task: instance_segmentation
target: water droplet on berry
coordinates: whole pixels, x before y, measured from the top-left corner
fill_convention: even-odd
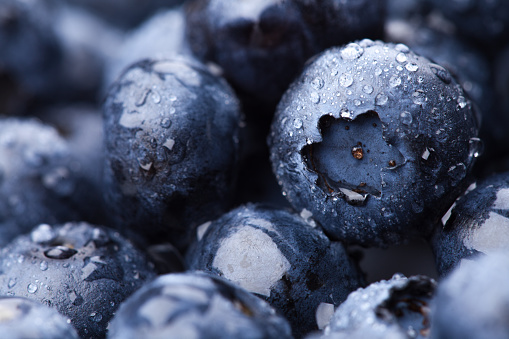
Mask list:
[[[410,125],[412,123],[413,119],[413,118],[410,112],[406,111],[404,111],[400,113],[401,122],[406,125]]]
[[[389,81],[389,85],[392,87],[396,87],[400,85],[402,81],[400,77],[394,75],[394,76],[391,77]]]
[[[376,96],[375,100],[375,104],[381,106],[385,105],[388,101],[388,97],[384,93],[380,93]]]
[[[313,87],[318,90],[319,89],[323,88],[324,84],[324,80],[318,76],[311,81],[312,88]]]
[[[317,104],[320,102],[320,97],[318,93],[316,92],[311,92],[310,95],[310,99],[312,103]]]
[[[435,75],[442,81],[447,84],[449,84],[451,81],[451,77],[448,71],[443,67],[439,65],[435,64],[431,64],[430,67],[430,68]]]
[[[159,104],[161,101],[161,96],[156,90],[152,90],[151,97],[152,99],[155,104]]]
[[[467,105],[467,101],[464,96],[459,96],[457,100],[458,105],[461,109],[466,107]]]
[[[407,63],[405,66],[406,69],[411,72],[416,72],[419,68],[420,67],[416,64],[412,63]]]
[[[403,53],[408,53],[410,50],[408,46],[404,44],[400,43],[395,46],[395,50]]]
[[[45,251],[44,254],[47,258],[54,259],[66,259],[70,258],[75,254],[77,253],[77,250],[70,248],[66,246],[55,246]]]
[[[364,86],[363,87],[363,92],[367,94],[371,94],[373,91],[374,90],[372,86],[370,85],[366,85]]]
[[[396,61],[400,63],[403,63],[407,61],[407,56],[403,53],[398,53],[396,56]]]
[[[484,150],[484,145],[483,141],[479,138],[475,137],[476,138],[471,138],[469,141],[469,156],[472,157],[477,158],[481,156]]]
[[[299,129],[303,126],[303,123],[301,119],[297,118],[296,118],[293,123],[294,128]]]
[[[339,79],[339,84],[344,87],[346,88],[352,85],[354,80],[351,74],[345,73],[341,75]]]
[[[10,278],[8,282],[8,287],[9,289],[14,287],[16,285],[17,281],[17,279],[15,278]]]
[[[96,312],[92,312],[90,315],[91,320],[93,320],[95,322],[100,322],[102,319],[103,318],[101,314]]]
[[[354,60],[360,57],[364,53],[364,49],[359,45],[355,43],[350,43],[344,47],[341,51],[340,54],[343,60]]]
[[[424,92],[421,90],[416,90],[412,95],[414,104],[419,105],[421,105],[425,103],[427,99],[425,96]]]
[[[42,271],[46,271],[48,268],[48,263],[46,261],[42,261],[40,264],[40,268]]]
[[[41,244],[42,243],[50,242],[55,239],[56,235],[56,234],[51,226],[47,224],[39,224],[30,234],[32,242]]]
[[[29,293],[34,294],[38,290],[38,286],[36,284],[30,283],[27,287],[28,294]]]

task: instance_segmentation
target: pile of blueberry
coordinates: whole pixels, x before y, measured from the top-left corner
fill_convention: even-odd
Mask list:
[[[509,339],[509,19],[509,2],[500,0],[150,0],[0,0],[0,337],[13,338],[368,338]]]

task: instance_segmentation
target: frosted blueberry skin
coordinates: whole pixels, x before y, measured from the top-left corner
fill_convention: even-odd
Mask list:
[[[103,107],[105,142],[105,171],[106,197],[111,207],[115,225],[123,229],[130,229],[155,242],[170,241],[180,249],[185,248],[190,239],[194,226],[218,216],[229,207],[236,175],[239,146],[238,137],[241,116],[237,99],[225,81],[213,75],[201,64],[185,58],[174,58],[162,60],[144,60],[133,65],[112,85]]]
[[[383,31],[385,0],[367,1],[344,1],[340,3],[327,0],[310,2],[298,0],[288,1],[251,1],[235,2],[224,0],[196,0],[187,3],[187,36],[191,49],[199,59],[213,61],[223,68],[225,76],[241,94],[257,104],[263,103],[273,109],[290,83],[298,73],[307,59],[326,48],[364,37],[379,38]]]
[[[408,278],[397,273],[392,279],[379,281],[351,293],[348,297],[337,309],[331,319],[329,325],[325,328],[323,338],[341,338],[351,336],[355,338],[368,333],[369,337],[380,338],[428,338],[430,330],[430,306],[436,287],[436,282],[432,279],[425,276],[413,276]]]
[[[40,223],[61,223],[71,220],[87,219],[91,212],[89,203],[93,194],[98,192],[91,188],[93,179],[86,176],[82,158],[73,153],[74,149],[69,142],[59,135],[56,129],[35,119],[11,118],[1,118],[0,123],[0,171],[1,175],[0,196],[0,246],[5,245],[16,236],[28,232],[36,225]]]
[[[326,51],[312,60],[286,93],[278,106],[268,141],[271,152],[272,167],[285,196],[297,211],[306,208],[321,225],[329,236],[346,242],[368,246],[382,246],[398,243],[408,238],[429,236],[435,224],[464,189],[480,145],[477,116],[473,106],[465,93],[446,69],[411,52],[406,45],[364,40]]]
[[[0,300],[0,332],[4,338],[19,339],[33,338],[44,339],[77,339],[79,338],[74,328],[68,323],[66,318],[53,309],[47,306],[32,300],[26,298],[16,297],[1,297]]]
[[[450,273],[464,258],[469,259],[480,254],[488,254],[499,249],[507,248],[509,241],[509,172],[504,172],[487,178],[472,185],[467,192],[456,201],[437,227],[431,243],[438,273],[442,277]]]
[[[294,337],[301,337],[322,325],[323,312],[331,311],[344,300],[350,292],[364,284],[364,278],[358,267],[351,259],[341,243],[329,241],[311,218],[307,210],[302,212],[308,221],[288,211],[263,205],[248,204],[235,209],[216,220],[198,227],[198,240],[191,248],[186,257],[189,269],[200,270],[226,278],[262,298],[282,313],[291,323]]]
[[[474,260],[464,259],[456,269],[439,284],[432,306],[432,313],[430,339],[498,339],[507,338],[509,327],[507,320],[509,316],[509,292],[507,288],[509,279],[509,254],[506,247],[503,251],[496,251],[486,255],[478,256]]]
[[[131,243],[112,230],[84,223],[69,223],[54,227],[44,224],[38,226],[29,234],[18,237],[0,251],[0,295],[24,297],[35,300],[52,307],[71,319],[71,323],[81,337],[92,338],[105,338],[107,325],[120,303],[147,281],[155,277],[153,267],[139,250],[135,249]]]
[[[169,274],[161,276],[144,286],[123,303],[111,323],[108,335],[108,339],[151,338],[241,338],[280,338],[287,339],[292,338],[290,327],[285,319],[276,313],[267,303],[244,290],[220,278],[208,275],[201,272],[188,272],[180,274]]]

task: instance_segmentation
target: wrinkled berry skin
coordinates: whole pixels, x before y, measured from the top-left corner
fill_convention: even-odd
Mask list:
[[[507,288],[509,281],[509,254],[506,247],[501,251],[495,251],[487,255],[479,256],[472,260],[464,259],[458,267],[439,284],[432,307],[432,312],[430,339],[500,339],[507,338],[509,331],[509,292]]]
[[[333,48],[316,57],[306,68],[285,94],[277,109],[268,140],[273,170],[287,198],[297,211],[306,208],[323,227],[329,236],[346,242],[369,246],[381,246],[397,243],[412,237],[429,236],[433,226],[465,187],[467,176],[473,164],[479,142],[477,138],[478,124],[473,106],[465,93],[446,69],[412,53],[407,46],[364,40],[338,48]]]
[[[406,277],[396,273],[390,280],[384,280],[373,283],[366,287],[352,292],[333,314],[329,324],[325,329],[323,338],[341,338],[346,337],[361,338],[364,333],[364,338],[394,338],[398,339],[409,338],[427,338],[430,330],[430,303],[436,288],[436,282],[432,279],[423,275]]]
[[[299,338],[313,330],[317,330],[317,313],[319,308],[332,309],[343,301],[349,293],[364,284],[363,276],[357,266],[349,257],[342,243],[329,241],[306,212],[301,213],[307,217],[307,221],[299,216],[288,211],[264,205],[249,204],[235,209],[206,225],[205,233],[199,236],[199,241],[192,247],[187,256],[189,268],[209,272],[226,278],[264,299],[283,314],[291,323],[294,337]]]
[[[237,100],[226,82],[213,75],[199,63],[186,59],[146,60],[135,64],[128,69],[111,88],[103,107],[105,138],[105,179],[107,187],[107,196],[118,227],[137,231],[142,235],[159,242],[170,241],[181,250],[187,244],[193,227],[217,216],[228,208],[234,182],[237,163],[239,122],[241,117]]]
[[[108,335],[108,339],[117,339],[144,338],[149,339],[164,338],[225,338],[238,339],[246,338],[287,339],[292,338],[290,327],[284,318],[277,314],[268,304],[244,290],[230,283],[223,279],[199,272],[188,272],[180,274],[169,274],[161,276],[141,288],[122,304],[111,324]]]
[[[13,339],[24,339],[28,338],[49,339],[78,339],[78,336],[74,328],[68,323],[66,318],[53,309],[33,300],[20,297],[0,297],[0,313],[2,316],[0,319],[0,331],[3,337]]]
[[[135,249],[131,243],[112,230],[84,223],[69,223],[54,227],[42,223],[29,234],[18,237],[0,251],[0,295],[18,296],[35,300],[55,308],[62,314],[70,318],[80,337],[93,338],[104,338],[109,321],[122,301],[147,281],[155,277],[153,269],[141,252]]]
[[[451,209],[450,213],[446,214],[438,226],[432,239],[432,244],[437,270],[440,276],[446,276],[465,258],[470,258],[479,254],[488,254],[494,250],[507,248],[509,244],[509,238],[507,231],[509,224],[509,171],[488,178],[471,186],[467,192],[457,200]]]
[[[379,38],[383,30],[385,0],[365,1],[345,1],[341,2],[326,0],[308,2],[303,0],[281,1],[262,1],[196,0],[187,3],[187,35],[191,50],[201,59],[213,61],[223,68],[225,76],[239,92],[245,94],[258,104],[263,103],[270,106],[274,106],[307,59],[326,48],[366,37]]]

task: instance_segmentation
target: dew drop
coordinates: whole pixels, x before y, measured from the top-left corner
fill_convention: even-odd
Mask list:
[[[479,138],[475,137],[476,138],[471,138],[469,141],[469,156],[472,157],[477,158],[481,156],[484,150],[484,145],[483,141]]]
[[[316,92],[311,92],[310,95],[310,99],[312,103],[317,104],[320,102],[320,97],[318,93]]]
[[[396,87],[400,85],[402,81],[401,78],[395,75],[391,77],[389,81],[389,85],[392,87]]]
[[[406,111],[404,111],[400,113],[401,122],[406,125],[410,125],[412,123],[413,119],[413,118],[410,112]]]
[[[323,88],[324,84],[324,80],[318,76],[311,81],[312,88],[313,87],[318,90],[319,89]]]
[[[35,243],[41,244],[42,243],[50,242],[55,239],[56,235],[56,234],[51,226],[47,224],[39,224],[31,233],[31,240]]]
[[[170,114],[174,114],[176,111],[176,109],[174,107],[170,107],[169,112]]]
[[[376,68],[375,70],[375,74],[376,76],[380,76],[382,73],[383,72],[381,68]]]
[[[371,94],[373,91],[374,90],[372,86],[370,85],[366,85],[364,86],[363,87],[363,92],[367,94]]]
[[[169,98],[170,101],[173,102],[177,100],[177,97],[175,95],[171,95]]]
[[[405,66],[406,69],[411,72],[416,72],[418,69],[419,68],[417,64],[411,63],[407,63]]]
[[[380,93],[376,96],[375,100],[375,104],[381,106],[385,105],[388,101],[388,97],[384,93]]]
[[[464,96],[459,96],[457,100],[458,105],[461,109],[466,107],[467,105],[467,101]]]
[[[17,279],[15,278],[10,278],[8,282],[8,287],[9,289],[14,287],[16,285],[17,281]]]
[[[159,104],[161,101],[161,96],[157,91],[153,90],[152,89],[151,97],[153,101],[155,104]]]
[[[357,99],[354,100],[354,105],[356,106],[360,106],[361,105],[361,101]]]
[[[91,320],[95,322],[100,322],[102,319],[103,318],[101,314],[96,312],[92,312],[90,315]]]
[[[172,123],[172,122],[169,118],[165,118],[161,120],[160,125],[161,127],[166,129],[170,127]]]
[[[77,250],[70,248],[66,246],[55,246],[45,251],[44,254],[47,258],[54,259],[66,259],[70,258],[75,254],[77,253]]]
[[[395,46],[395,50],[403,53],[408,53],[410,50],[408,46],[404,44],[400,43]]]
[[[341,51],[340,54],[342,59],[345,60],[354,60],[358,58],[364,53],[364,49],[359,45],[355,43],[350,43],[344,47]]]
[[[301,119],[297,118],[296,118],[293,123],[294,128],[299,129],[303,126],[303,123]]]
[[[41,271],[46,271],[48,268],[48,262],[44,261],[43,260],[40,264],[40,267]]]
[[[38,290],[38,286],[36,284],[30,283],[27,287],[28,294],[29,293],[33,294]]]
[[[339,83],[341,86],[346,88],[351,86],[352,85],[354,80],[351,74],[345,73],[341,75],[339,79]]]
[[[407,56],[403,53],[398,53],[396,56],[396,61],[400,63],[403,63],[407,61]]]
[[[414,104],[419,105],[421,105],[425,103],[426,99],[424,92],[421,90],[416,90],[412,95]]]
[[[430,67],[430,68],[435,75],[442,81],[447,84],[449,84],[451,81],[451,77],[449,72],[443,67],[439,65],[435,64],[431,64]]]

